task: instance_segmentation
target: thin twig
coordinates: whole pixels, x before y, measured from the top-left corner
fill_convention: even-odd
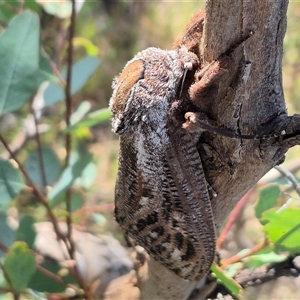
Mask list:
[[[300,185],[296,178],[294,176],[291,172],[281,167],[277,166],[273,167],[291,182],[293,187],[298,194],[299,196],[300,194]]]
[[[69,29],[68,46],[67,74],[65,92],[66,115],[65,117],[66,121],[66,125],[68,128],[71,124],[72,102],[71,90],[72,78],[73,50],[73,41],[75,30],[76,23],[76,19],[75,0],[72,0],[72,8],[71,21]],[[75,247],[72,236],[72,222],[71,199],[71,191],[69,188],[66,192],[66,209],[68,213],[66,218],[67,226],[67,240],[70,242],[67,248],[71,259],[75,259],[74,257]],[[66,156],[65,165],[68,166],[70,161],[71,148],[72,144],[71,133],[67,132],[65,138],[66,152]],[[85,282],[82,279],[76,265],[72,268],[74,269],[73,276],[75,276],[77,281],[81,288],[83,288],[86,292],[88,289]]]
[[[62,77],[61,73],[58,68],[56,64],[52,61],[50,61],[51,68],[53,72],[56,76],[57,77],[59,82],[58,82],[65,90],[66,86],[66,80]]]
[[[230,230],[247,202],[249,197],[252,192],[252,189],[245,194],[235,207],[230,216],[227,222],[225,227],[221,233],[217,241],[217,248],[220,249],[221,249],[225,241]]]
[[[69,29],[68,45],[67,76],[66,82],[65,93],[66,101],[65,99],[66,109],[66,124],[68,128],[70,124],[72,108],[71,86],[72,82],[72,75],[73,53],[73,39],[75,30],[76,20],[75,0],[72,0],[72,8],[71,21]],[[72,240],[72,225],[71,202],[71,192],[69,188],[66,192],[66,209],[68,213],[66,218],[68,231],[67,232],[67,237],[70,244],[68,248],[69,254],[71,259],[74,259],[74,250],[75,252],[74,244]],[[71,133],[67,132],[65,137],[66,153],[66,158],[65,165],[68,166],[70,161],[71,147],[72,141],[71,137]]]
[[[37,187],[30,177],[29,175],[23,166],[12,151],[7,143],[1,134],[0,135],[0,140],[10,155],[12,159],[16,162],[20,170],[23,174],[31,187],[32,187],[33,191],[37,197],[37,198],[41,204],[45,207],[53,225],[55,233],[56,233],[58,239],[62,239],[66,244],[66,239],[62,233],[61,233],[56,219],[47,201],[47,200]]]
[[[263,241],[247,251],[246,251],[241,254],[236,255],[228,259],[225,259],[221,260],[221,268],[224,269],[225,269],[230,265],[234,263],[239,262],[243,259],[247,257],[255,254],[259,251],[263,249],[267,246],[269,245],[269,241],[267,239],[263,239],[265,240]]]
[[[24,0],[20,0],[19,2],[18,13],[21,14],[19,13],[23,12],[24,8]]]

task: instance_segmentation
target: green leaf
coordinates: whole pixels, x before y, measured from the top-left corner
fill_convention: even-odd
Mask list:
[[[90,161],[85,167],[82,171],[81,175],[76,180],[76,185],[77,185],[86,189],[91,188],[96,178],[98,171],[96,164],[92,161]]]
[[[33,217],[29,216],[24,216],[21,220],[19,224],[19,226],[17,230],[17,240],[26,242],[30,248],[32,248],[34,244],[36,236],[36,230],[35,232],[33,225],[34,227],[35,220]]]
[[[71,198],[71,212],[73,212],[79,209],[83,206],[83,199],[81,194],[79,193],[72,193]]]
[[[227,276],[223,270],[214,263],[212,264],[211,270],[216,276],[219,281],[234,295],[238,297],[240,296],[242,291],[242,287],[233,279]]]
[[[112,116],[110,111],[108,108],[104,108],[93,112],[89,114],[81,121],[70,126],[66,131],[69,132],[74,132],[83,128],[90,127],[97,125],[103,122],[108,121],[111,117]]]
[[[83,203],[82,195],[81,194],[76,192],[77,191],[73,191],[71,195],[71,211],[73,212],[82,207]],[[65,198],[65,194],[61,193],[58,196],[53,199],[50,199],[49,204],[52,209],[60,204],[63,204],[63,209],[65,209],[65,203],[66,199]],[[56,210],[55,212],[56,216],[58,213]]]
[[[21,175],[18,169],[14,168],[14,166],[8,161],[6,161],[2,159],[0,159],[0,196],[1,194],[0,201],[0,208],[5,208],[9,201],[10,201],[19,194],[19,192],[23,189],[24,185]]]
[[[76,124],[77,123],[82,120],[82,119],[89,111],[91,107],[91,105],[88,101],[84,101],[82,102],[81,102],[77,109],[71,116],[71,120],[70,120],[72,125]]]
[[[261,190],[260,192],[259,199],[255,207],[255,214],[258,219],[260,219],[263,212],[273,207],[277,201],[281,194],[281,192],[278,184],[271,184]]]
[[[286,256],[284,255],[280,255],[273,252],[268,253],[253,255],[248,257],[243,260],[244,263],[247,268],[255,268],[259,267],[263,265],[274,263],[278,263],[283,261],[286,260]]]
[[[43,83],[44,81],[51,80],[55,82],[59,81],[59,80],[53,73],[50,62],[50,59],[47,54],[43,51],[40,52],[39,62],[39,66],[38,81],[39,85]]]
[[[93,56],[88,56],[75,63],[72,67],[72,72],[71,93],[73,94],[80,90],[86,83],[87,81],[97,68],[99,66],[100,62],[98,58]],[[65,94],[64,90],[61,86],[54,82],[50,82],[49,86],[47,88],[44,93],[44,98],[45,106],[49,106],[64,100],[65,98]],[[61,76],[66,80],[66,72],[65,70],[61,72]]]
[[[55,199],[69,188],[79,176],[81,176],[82,172],[86,166],[90,163],[92,159],[92,155],[89,153],[83,153],[75,152],[71,155],[70,162],[70,163],[65,169],[61,175],[60,178],[58,182],[54,187],[49,194],[48,199],[51,200]]]
[[[296,253],[299,253],[300,245],[300,208],[287,208],[283,210],[278,210],[274,208],[267,211],[263,213],[262,217],[262,221],[268,223],[264,226],[263,230],[266,234],[268,239],[275,244],[275,251],[288,251]]]
[[[57,293],[65,291],[66,287],[64,284],[59,283],[51,278],[38,271],[36,271],[32,277],[28,285],[28,287],[36,291],[51,293]],[[53,273],[57,274],[62,268],[58,263],[52,260],[50,262],[48,261],[42,263],[41,266]],[[67,276],[62,276],[62,278],[65,282],[70,283],[75,283],[73,277],[69,274],[65,275]]]
[[[45,173],[46,185],[50,185],[56,180],[57,180],[61,172],[61,167],[60,162],[56,154],[51,148],[46,146],[42,146],[42,159]],[[43,187],[43,185],[41,169],[38,150],[35,150],[30,153],[25,162],[25,168],[31,178],[38,187]]]
[[[82,46],[85,50],[87,54],[93,56],[97,56],[99,52],[99,48],[94,44],[93,45],[92,41],[86,38],[82,37],[76,37],[73,39],[73,43],[75,47],[77,47]]]
[[[28,289],[27,288],[26,293],[32,297],[28,298],[31,300],[47,300],[49,299],[48,296],[44,293],[30,289]]]
[[[0,242],[6,246],[6,247],[10,247],[12,243],[16,240],[16,232],[8,225],[7,220],[7,214],[3,212],[0,211]],[[0,250],[0,257],[3,257],[5,253],[4,252]]]
[[[27,11],[13,18],[9,26],[0,37],[0,115],[17,110],[25,104],[36,91],[38,87],[37,77],[36,76],[39,69],[39,45],[40,29],[38,16],[34,13]]]
[[[32,251],[30,250],[25,242],[15,242],[10,249],[5,259],[4,264],[4,268],[10,280],[13,289],[18,292],[22,290],[27,288],[29,280],[35,272],[36,263],[35,262],[35,257]]]

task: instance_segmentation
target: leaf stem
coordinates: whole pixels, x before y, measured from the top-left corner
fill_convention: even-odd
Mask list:
[[[283,168],[279,166],[275,166],[274,168],[283,176],[287,178],[291,183],[296,192],[300,195],[300,185],[296,178],[295,177],[291,172],[286,169]]]
[[[253,255],[264,248],[269,245],[269,243],[268,239],[265,238],[262,242],[256,245],[252,248],[245,252],[241,254],[235,255],[232,257],[228,259],[225,259],[221,260],[221,268],[224,269],[225,269],[230,265],[234,263],[239,262],[243,259],[249,256]]]

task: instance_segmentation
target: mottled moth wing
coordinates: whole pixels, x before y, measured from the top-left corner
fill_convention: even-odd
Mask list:
[[[215,253],[215,229],[212,210],[202,166],[201,161],[194,142],[188,132],[180,126],[173,124],[169,114],[170,106],[175,99],[187,66],[196,65],[195,56],[190,54],[186,48],[170,51],[164,51],[154,48],[149,48],[139,54],[125,66],[124,70],[114,84],[114,92],[110,103],[110,107],[113,113],[113,130],[120,134],[120,148],[118,176],[115,193],[115,217],[125,234],[133,238],[156,260],[183,278],[190,280],[199,280],[207,274],[213,261]]]
[[[157,133],[153,133],[147,125],[141,124],[138,129],[136,134],[121,136],[121,153],[119,165],[119,171],[115,197],[116,205],[115,215],[117,220],[127,235],[135,239],[152,257],[183,278],[190,280],[199,280],[207,274],[214,259],[215,239],[215,233],[209,196],[207,190],[205,177],[197,149],[184,129],[180,129],[176,132],[171,134],[168,142]]]

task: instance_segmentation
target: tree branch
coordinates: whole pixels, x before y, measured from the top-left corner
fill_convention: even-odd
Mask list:
[[[72,98],[71,94],[72,76],[73,54],[73,39],[75,31],[76,19],[75,0],[72,0],[72,10],[69,30],[68,45],[68,52],[67,71],[67,75],[65,91],[65,96],[66,114],[65,118],[67,127],[68,127],[72,124],[70,122],[72,110]],[[71,190],[67,188],[66,195],[66,209],[68,213],[66,218],[67,224],[68,229],[67,236],[69,242],[68,251],[71,259],[74,259],[74,250],[75,252],[74,244],[72,240],[72,225],[71,202]],[[68,166],[70,162],[71,149],[72,145],[72,137],[70,132],[66,132],[65,136],[66,152],[66,158],[65,165]]]

